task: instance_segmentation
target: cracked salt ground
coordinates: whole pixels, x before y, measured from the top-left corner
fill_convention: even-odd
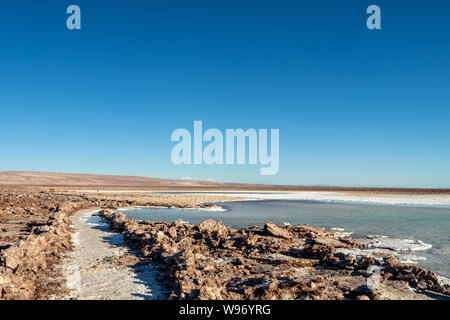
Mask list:
[[[165,299],[166,293],[157,281],[158,273],[157,266],[142,263],[126,246],[122,239],[122,235],[111,231],[107,225],[97,216],[97,212],[78,212],[72,218],[73,227],[76,231],[71,238],[74,249],[65,259],[63,267],[65,271],[67,280],[67,288],[70,292],[62,299],[77,299],[84,300],[95,299],[110,300],[115,299],[132,300]]]

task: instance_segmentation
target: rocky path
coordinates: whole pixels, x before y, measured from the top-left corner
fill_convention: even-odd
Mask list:
[[[164,291],[156,280],[159,273],[156,266],[149,265],[143,262],[129,250],[123,241],[121,234],[111,231],[98,215],[98,211],[82,211],[71,217],[75,231],[72,238],[73,251],[64,259],[63,268],[66,273],[68,294],[57,299],[78,299],[87,300],[94,299],[108,300],[119,299],[132,300],[165,299]]]

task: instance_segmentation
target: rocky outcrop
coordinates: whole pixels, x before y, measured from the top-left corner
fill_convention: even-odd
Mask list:
[[[293,237],[293,235],[287,230],[277,226],[273,223],[269,222],[266,222],[264,227],[264,231],[268,234],[272,236],[278,237],[286,239],[292,239]]]
[[[206,196],[190,195],[156,195],[128,194],[124,195],[106,194],[79,194],[72,192],[57,192],[53,189],[49,190],[45,188],[0,187],[0,299],[45,299],[63,289],[65,285],[57,266],[61,261],[63,253],[70,248],[70,216],[79,210],[103,207],[112,208],[135,206],[174,206],[195,208],[215,206],[209,203],[220,199]],[[209,227],[209,236],[212,241],[222,236],[223,230],[204,224],[205,233]],[[114,228],[124,230],[125,218],[121,219],[116,218]],[[171,231],[173,236],[176,229]]]
[[[30,234],[23,236],[18,240],[0,251],[0,299],[33,299],[42,297],[45,292],[38,292],[40,287],[45,285],[47,279],[54,270],[56,264],[64,251],[70,249],[70,222],[68,217],[71,212],[76,211],[79,207],[70,208],[66,206],[65,211],[50,214],[46,222],[42,222],[37,225],[29,225]]]
[[[196,226],[179,221],[171,223],[159,222],[143,222],[127,219],[124,214],[104,210],[103,217],[108,220],[113,228],[121,232],[129,243],[137,247],[145,258],[162,263],[165,267],[163,278],[171,291],[171,299],[375,299],[428,298],[423,294],[415,292],[411,289],[449,294],[449,287],[441,285],[433,273],[416,266],[404,265],[393,256],[355,258],[335,251],[340,248],[347,249],[364,248],[365,244],[356,239],[341,237],[338,233],[309,226],[278,226],[269,222],[263,228],[255,227],[236,230],[223,225],[220,221],[208,220]],[[56,267],[65,251],[70,249],[70,227],[69,216],[80,210],[102,207],[111,209],[133,206],[176,206],[182,208],[209,207],[211,202],[231,199],[200,195],[93,194],[76,194],[70,191],[58,192],[41,188],[0,187],[0,299],[46,299],[65,284],[61,279],[53,280],[59,271]],[[382,267],[380,288],[371,290],[367,286],[367,267],[377,265]]]
[[[268,221],[263,228],[255,227],[237,230],[223,225],[220,221],[208,220],[198,225],[189,224],[178,221],[173,223],[130,220],[122,213],[103,210],[100,215],[109,222],[113,228],[123,233],[125,239],[140,250],[145,258],[165,265],[164,277],[166,284],[171,290],[171,299],[356,299],[360,300],[375,299],[427,299],[427,295],[420,292],[413,292],[412,289],[429,290],[449,295],[448,287],[442,286],[433,273],[418,267],[401,264],[395,257],[385,256],[383,262],[372,257],[357,259],[336,252],[336,248],[363,248],[367,246],[362,242],[324,229],[307,226],[278,226]],[[367,280],[372,274],[367,273],[367,268],[373,265],[382,265],[379,287],[369,289]]]

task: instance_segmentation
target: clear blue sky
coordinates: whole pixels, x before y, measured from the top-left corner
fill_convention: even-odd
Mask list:
[[[0,7],[0,68],[1,146],[0,169],[137,175],[172,178],[188,177],[224,181],[307,185],[315,184],[369,186],[450,187],[450,3],[446,1],[350,1],[308,1],[182,0],[176,1],[16,0],[3,2]],[[280,170],[276,176],[259,176],[259,166],[174,166],[170,160],[170,133],[177,128],[192,128],[193,120],[203,120],[207,128],[280,128]],[[66,27],[66,7],[72,4],[80,5],[82,12],[82,31],[69,31]],[[366,28],[366,7],[371,4],[380,5],[382,12],[382,30],[371,31]]]

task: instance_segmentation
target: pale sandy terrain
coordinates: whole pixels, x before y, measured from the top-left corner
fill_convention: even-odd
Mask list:
[[[124,243],[122,235],[110,230],[108,225],[97,216],[98,211],[81,211],[71,217],[74,229],[72,237],[73,251],[68,253],[63,262],[62,267],[66,275],[68,294],[55,298],[59,299],[100,300],[138,300],[161,299],[165,298],[164,290],[157,281],[158,271],[156,266],[149,264],[140,264],[138,259]]]

